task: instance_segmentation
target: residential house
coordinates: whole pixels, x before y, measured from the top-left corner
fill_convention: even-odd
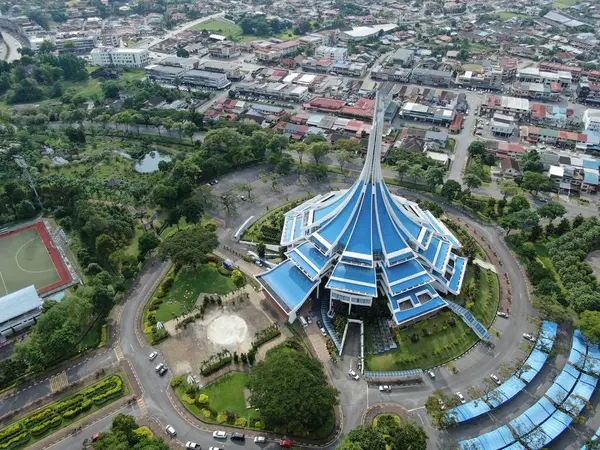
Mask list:
[[[500,160],[500,167],[501,173],[504,178],[516,178],[521,176],[520,166],[517,160],[510,158],[505,158]]]

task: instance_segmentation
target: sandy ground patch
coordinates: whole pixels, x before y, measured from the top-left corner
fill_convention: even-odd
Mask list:
[[[591,265],[594,273],[599,280],[600,278],[600,250],[599,250],[591,252],[586,259]]]

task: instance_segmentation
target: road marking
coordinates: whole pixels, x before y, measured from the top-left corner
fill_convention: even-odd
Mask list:
[[[66,375],[66,371],[64,371],[50,378],[50,384],[51,392],[56,392],[63,388],[67,387],[69,383]]]
[[[419,407],[408,410],[408,412],[411,412],[427,408],[424,406],[420,406],[422,407]]]
[[[142,417],[146,416],[148,413],[148,409],[143,399],[144,398],[139,398],[138,400],[137,398],[137,403],[140,410],[140,413]]]
[[[116,345],[114,349],[117,359],[118,363],[119,362],[124,359],[125,359],[124,355],[120,347],[120,345]]]

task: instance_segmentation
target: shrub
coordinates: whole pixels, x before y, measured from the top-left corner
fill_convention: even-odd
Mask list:
[[[198,398],[198,403],[201,404],[207,404],[209,400],[209,399],[208,395],[204,394],[201,394]]]
[[[20,424],[22,423],[15,423],[0,432],[0,443],[4,442],[5,441],[24,430],[23,425]]]
[[[30,439],[29,432],[25,431],[21,433],[12,437],[4,442],[0,443],[0,449],[6,450],[22,446]]]
[[[240,417],[235,421],[235,425],[239,426],[244,427],[247,425],[247,419],[242,417]]]
[[[416,342],[415,343],[419,341],[419,335],[415,333],[412,336],[411,334],[411,338],[410,338],[412,342]]]
[[[212,414],[210,410],[205,408],[203,408],[202,411],[203,416],[206,418],[210,418]]]
[[[237,270],[233,270],[231,276],[232,280],[237,287],[241,287],[246,283],[244,275],[240,271],[236,269]]]
[[[212,364],[206,366],[201,369],[201,373],[204,377],[205,376],[209,375],[217,371],[223,367],[231,363],[232,362],[232,358],[233,357],[230,356],[223,358],[216,362]]]
[[[232,272],[229,270],[223,267],[219,267],[218,270],[219,274],[226,277],[230,277],[232,276]]]
[[[217,416],[217,421],[220,425],[221,424],[227,421],[227,416],[225,414],[221,414]]]
[[[23,419],[23,425],[28,428],[35,426],[48,420],[52,417],[56,415],[54,409],[50,408],[46,408],[40,412],[34,414],[30,416]]]
[[[57,414],[61,414],[68,409],[72,409],[72,408],[80,406],[83,402],[85,398],[81,395],[76,396],[76,397],[66,400],[55,405],[53,409]]]
[[[143,438],[147,438],[150,439],[154,437],[154,435],[150,429],[146,426],[142,426],[133,431],[135,434]]]
[[[62,421],[62,417],[55,415],[54,417],[38,425],[34,426],[29,429],[32,435],[37,436],[43,434],[52,428],[54,428],[60,425]]]
[[[258,421],[257,420],[254,424],[254,427],[258,429],[262,429],[261,430],[265,428],[265,426],[262,422]]]
[[[105,324],[101,326],[101,336],[100,341],[98,345],[98,348],[103,348],[106,344],[108,341],[108,326],[109,325]]]
[[[183,394],[181,397],[182,401],[189,404],[195,404],[195,398],[190,396],[186,394]]]
[[[170,383],[171,387],[174,388],[178,387],[183,381],[183,376],[179,376],[172,379]]]
[[[174,278],[170,276],[166,278],[165,279],[162,285],[162,288],[164,292],[168,292],[168,291],[172,286],[174,282]]]

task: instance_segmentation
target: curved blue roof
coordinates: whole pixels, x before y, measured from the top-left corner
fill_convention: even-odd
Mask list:
[[[376,111],[364,165],[359,177],[349,189],[332,192],[307,201],[286,214],[281,245],[291,245],[287,253],[289,260],[258,278],[268,291],[284,299],[290,311],[297,307],[296,302],[304,300],[317,282],[329,273],[330,263],[335,266],[326,285],[328,289],[342,291],[350,295],[355,294],[363,305],[365,296],[374,298],[382,293],[388,296],[390,310],[396,324],[406,323],[447,304],[434,289],[436,279],[447,288],[441,292],[459,293],[467,263],[452,251],[461,245],[444,224],[417,204],[392,193],[387,187],[383,177],[380,160],[385,109],[382,95],[378,93],[376,100]],[[295,280],[287,286],[284,277],[305,277],[306,283]],[[420,291],[430,292],[431,296],[422,303],[418,297]]]

